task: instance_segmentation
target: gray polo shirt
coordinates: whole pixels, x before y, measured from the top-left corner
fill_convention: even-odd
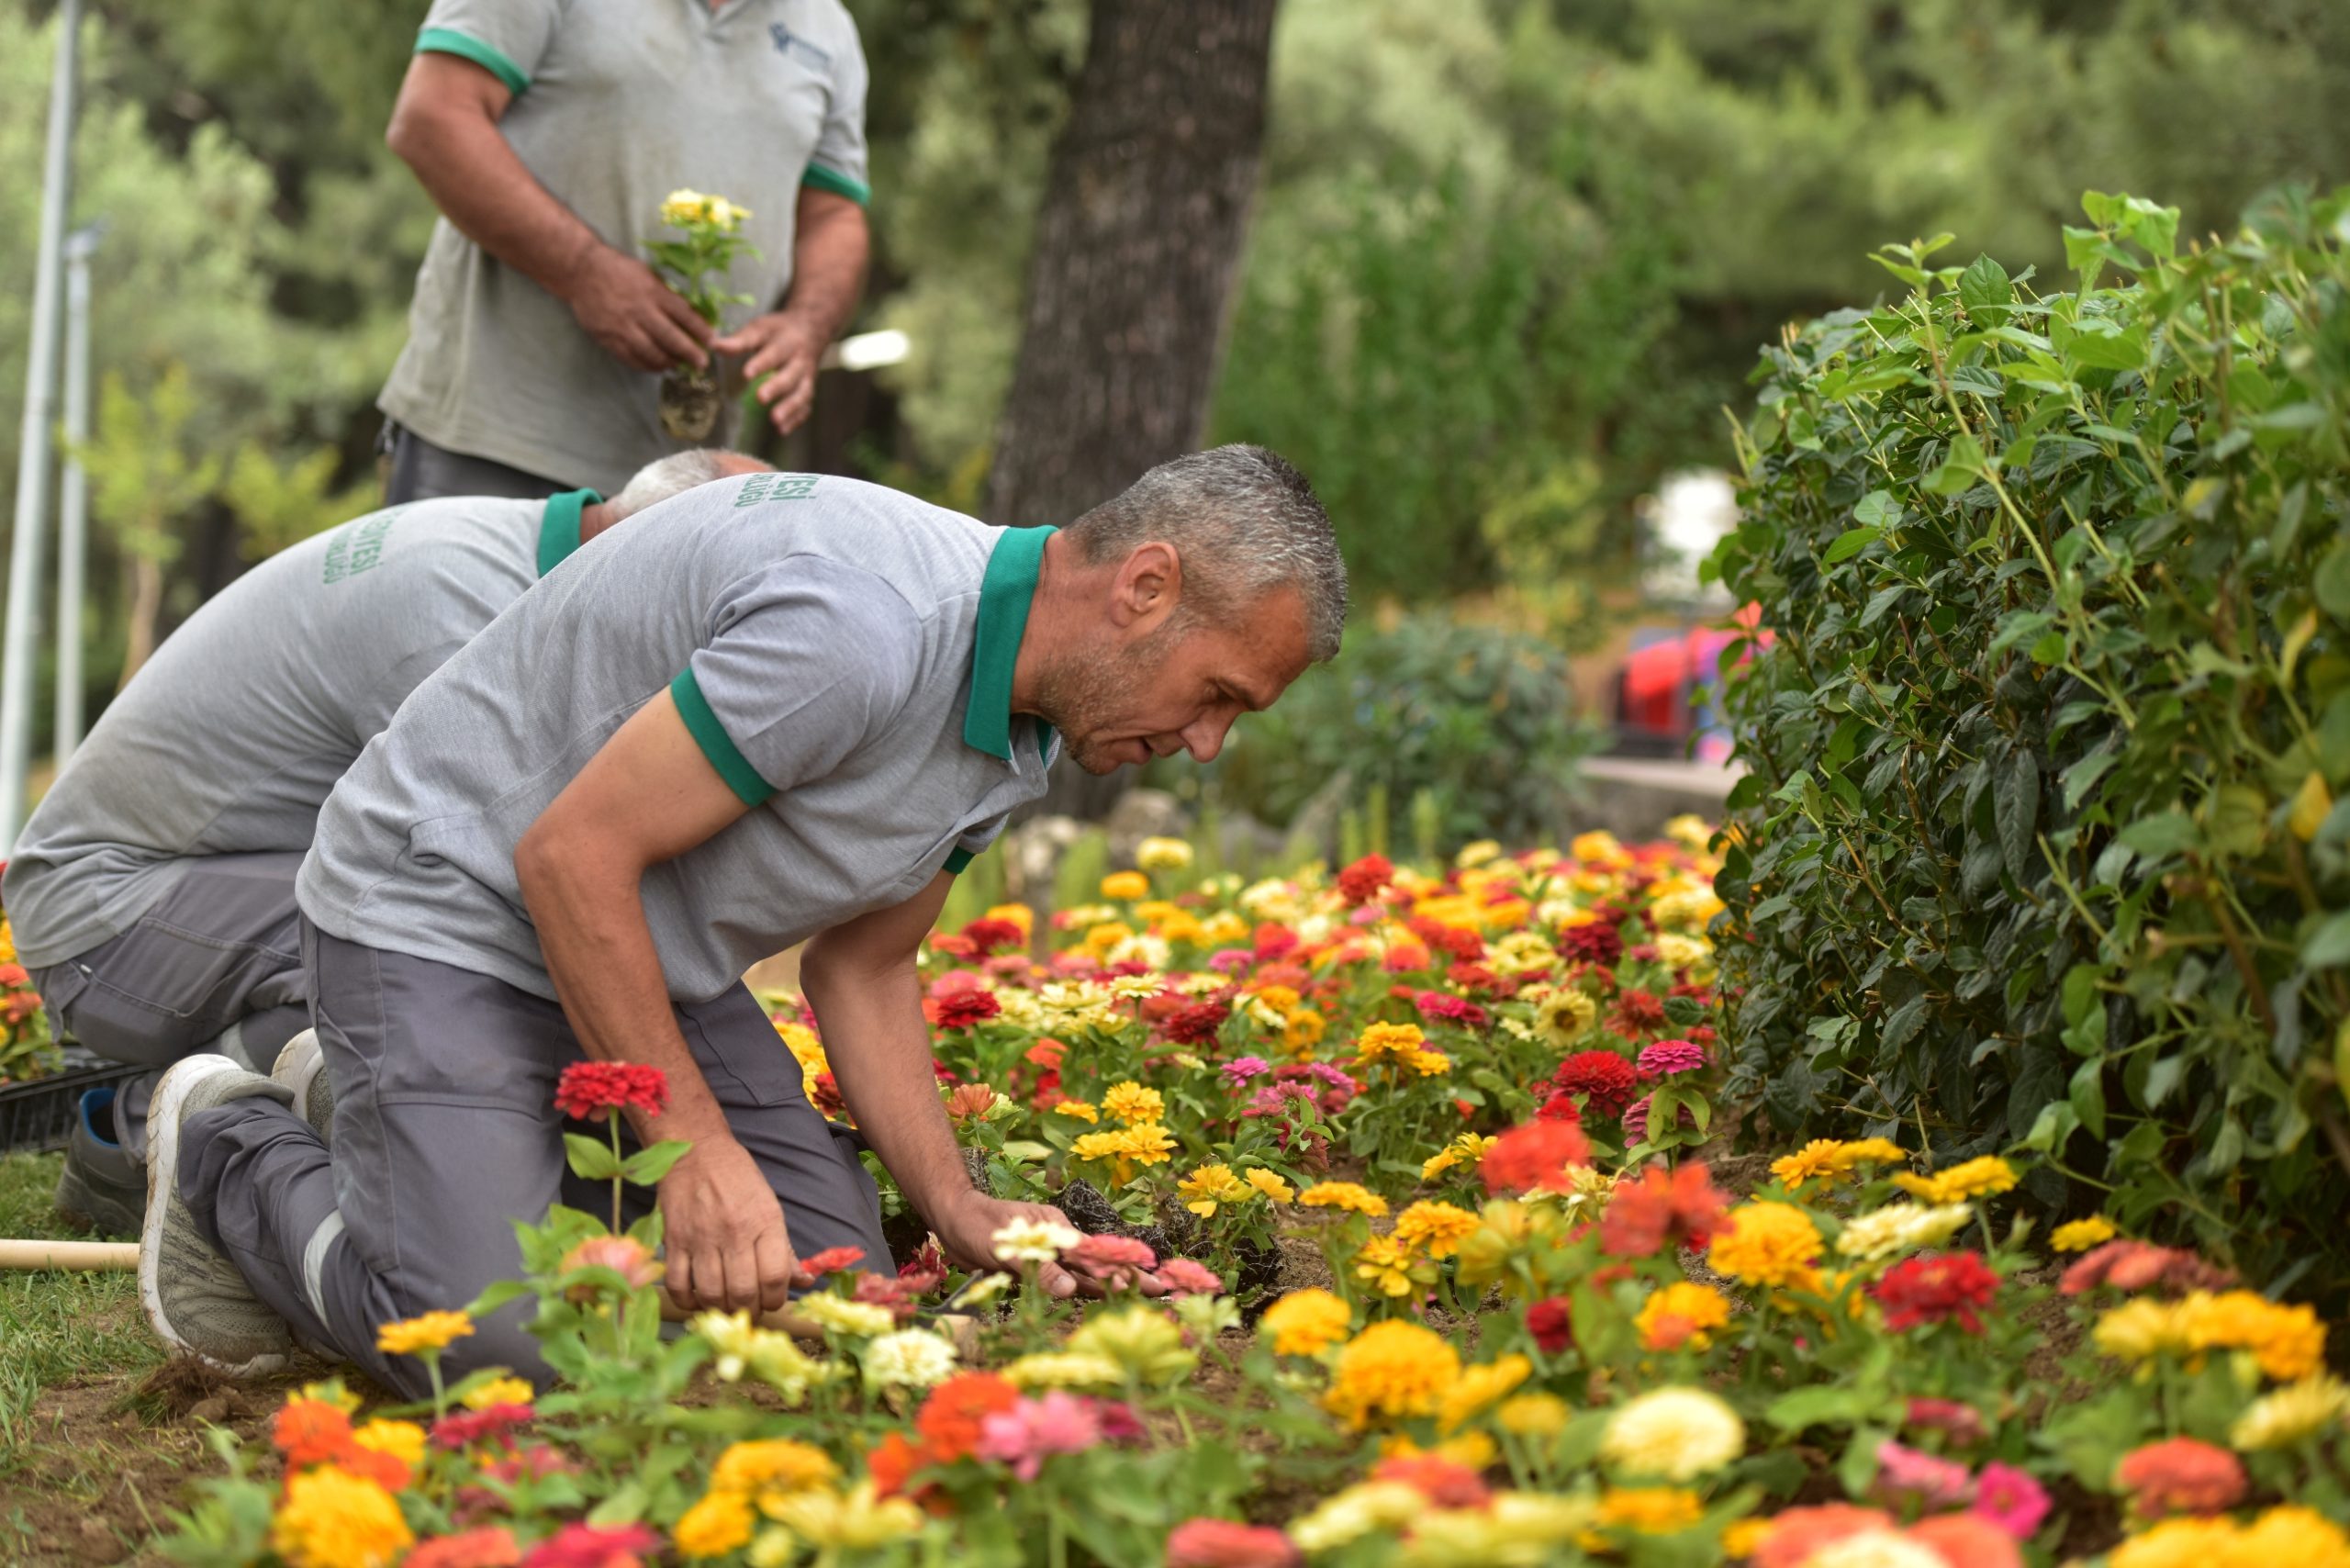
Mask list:
[[[4,893],[24,964],[36,969],[62,962],[120,934],[173,888],[194,857],[307,849],[328,792],[421,680],[578,545],[582,507],[596,495],[577,490],[544,501],[479,498],[440,498],[375,512],[301,542],[246,572],[176,629],[104,712],[27,823],[6,868]]]
[[[435,672],[334,790],[297,885],[303,913],[330,935],[490,976],[544,998],[554,996],[513,867],[520,837],[625,719],[666,689],[710,762],[751,811],[710,840],[645,875],[642,898],[673,999],[700,1002],[725,991],[752,963],[859,914],[902,902],[991,841],[1012,808],[1043,794],[1055,736],[1010,711],[1013,673],[1047,530],[1000,530],[877,486],[830,476],[756,475],[699,486],[611,529]]]
[[[416,48],[465,57],[498,77],[514,95],[499,129],[537,180],[617,251],[642,259],[646,240],[675,236],[658,219],[660,203],[680,186],[722,196],[752,210],[743,231],[760,253],[738,259],[723,282],[767,311],[781,301],[792,275],[796,198],[803,183],[867,201],[866,70],[855,23],[834,0],[433,0]],[[643,465],[680,448],[658,426],[656,375],[632,370],[597,344],[563,302],[484,252],[443,218],[435,228],[412,295],[408,341],[378,402],[385,412],[432,444],[612,494]],[[724,319],[730,329],[751,318],[755,308],[735,306]]]

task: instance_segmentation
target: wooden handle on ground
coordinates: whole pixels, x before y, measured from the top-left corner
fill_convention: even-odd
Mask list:
[[[0,1271],[52,1270],[135,1271],[139,1265],[140,1245],[132,1242],[0,1239]]]

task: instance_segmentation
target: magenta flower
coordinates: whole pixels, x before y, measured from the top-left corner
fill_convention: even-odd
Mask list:
[[[1315,1061],[1304,1064],[1304,1072],[1307,1077],[1343,1091],[1349,1096],[1360,1090],[1358,1081],[1339,1068],[1326,1062]]]
[[[1914,1501],[1930,1508],[1959,1506],[1968,1499],[1973,1483],[1967,1465],[1887,1439],[1877,1448],[1878,1472],[1874,1490],[1879,1499],[1896,1505]]]
[[[1219,950],[1209,958],[1209,968],[1219,974],[1233,975],[1248,972],[1255,964],[1254,953],[1247,949],[1231,948]]]
[[[1229,1087],[1237,1089],[1251,1080],[1272,1071],[1271,1064],[1264,1058],[1253,1056],[1247,1056],[1225,1064],[1219,1070]]]
[[[2045,1490],[2031,1475],[2022,1470],[1996,1461],[1986,1463],[1975,1481],[1975,1495],[1969,1510],[2020,1541],[2031,1539],[2051,1510],[2051,1501]]]
[[[1640,1077],[1648,1080],[1701,1070],[1707,1064],[1704,1047],[1687,1040],[1658,1040],[1644,1047],[1638,1056],[1636,1065]]]
[[[1013,1409],[989,1414],[984,1419],[976,1452],[984,1460],[1010,1465],[1022,1482],[1035,1481],[1045,1459],[1054,1454],[1080,1452],[1102,1439],[1102,1421],[1091,1403],[1057,1389],[1039,1399],[1022,1398]]]
[[[1158,1268],[1156,1277],[1159,1282],[1174,1294],[1220,1294],[1224,1287],[1221,1277],[1204,1266],[1192,1260],[1180,1258],[1169,1260]]]

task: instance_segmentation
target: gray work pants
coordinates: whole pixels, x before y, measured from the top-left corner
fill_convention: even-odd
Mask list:
[[[428,1310],[457,1308],[521,1267],[513,1221],[537,1222],[556,1200],[596,1213],[609,1204],[609,1189],[569,1177],[553,1092],[562,1069],[583,1056],[559,1005],[467,970],[340,940],[304,923],[304,950],[319,1036],[335,1096],[332,1155],[295,1111],[263,1098],[238,1100],[191,1118],[181,1135],[181,1193],[268,1305],[286,1318],[302,1342],[349,1360],[383,1384],[415,1398],[427,1391],[423,1365],[375,1349],[378,1326]],[[800,1256],[837,1245],[863,1248],[867,1268],[890,1269],[877,1193],[845,1129],[839,1137],[804,1097],[800,1069],[754,998],[741,986],[711,1002],[677,1008],[677,1021],[733,1134],[762,1169],[782,1205],[791,1242]],[[543,1383],[551,1377],[524,1327],[530,1305],[520,1302],[485,1318],[442,1360],[450,1376],[497,1364]]]
[[[384,500],[386,506],[453,496],[486,496],[526,499],[542,498],[576,487],[493,460],[441,448],[393,421],[386,421],[381,449],[387,460]]]
[[[119,1093],[116,1103],[117,1135],[135,1159],[144,1157],[143,1118],[154,1082],[165,1068],[191,1054],[217,1050],[266,1073],[285,1043],[310,1023],[300,961],[295,881],[303,856],[298,851],[196,857],[174,886],[124,933],[31,977],[61,1032],[107,1059],[153,1069]]]

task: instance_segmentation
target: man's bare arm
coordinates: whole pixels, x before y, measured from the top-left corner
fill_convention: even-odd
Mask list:
[[[498,129],[513,95],[496,75],[469,61],[434,50],[413,57],[385,138],[391,150],[412,168],[439,207],[456,228],[489,253],[566,302],[583,325],[609,352],[638,370],[658,372],[680,362],[704,365],[711,329],[644,262],[616,251],[537,181]]]
[[[934,923],[953,878],[943,871],[923,892],[901,905],[864,915],[811,940],[801,959],[801,981],[823,1033],[828,1060],[859,1129],[955,1262],[965,1268],[996,1267],[991,1237],[1004,1225],[1020,1218],[1066,1219],[1049,1206],[995,1199],[973,1188],[938,1093],[916,962],[919,946]],[[1056,1296],[1091,1289],[1063,1269],[1047,1266],[1042,1282]]]
[[[705,757],[665,690],[624,723],[540,816],[517,845],[515,862],[523,897],[565,1014],[590,1058],[650,1064],[667,1074],[671,1102],[662,1116],[630,1115],[644,1141],[681,1137],[694,1147],[658,1185],[667,1239],[667,1288],[678,1306],[773,1309],[782,1306],[797,1268],[779,1204],[753,1158],[737,1142],[677,1026],[640,895],[643,873],[715,835],[748,810]]]
[[[818,358],[847,325],[861,292],[869,254],[869,231],[864,208],[847,196],[803,185],[798,196],[792,280],[785,299],[776,310],[757,318],[713,345],[719,353],[746,354],[744,375],[753,384],[778,431],[787,434],[804,421],[811,409]]]

